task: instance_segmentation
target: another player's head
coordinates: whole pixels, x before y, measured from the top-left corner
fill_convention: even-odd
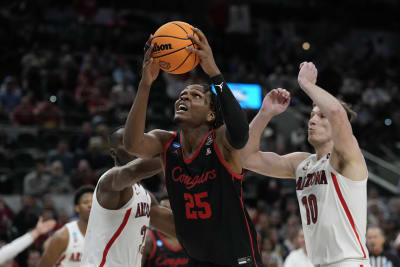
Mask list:
[[[296,241],[298,249],[299,248],[303,248],[305,251],[306,247],[305,242],[303,229],[300,227],[299,226],[297,233]]]
[[[185,127],[187,126],[192,127],[198,127],[204,125],[208,125],[209,129],[214,129],[220,127],[223,121],[218,101],[216,95],[212,92],[210,84],[192,84],[183,89],[175,103],[175,112],[174,121],[179,125]]]
[[[373,255],[379,255],[383,252],[385,240],[385,237],[383,232],[381,228],[377,226],[373,226],[368,228],[367,233],[367,246],[369,250],[369,252]]]
[[[77,212],[79,216],[79,219],[86,221],[88,221],[90,213],[94,191],[94,187],[86,185],[81,187],[76,190],[74,197],[75,212]]]
[[[320,109],[317,105],[313,104],[313,108],[310,117],[308,125],[308,139],[309,143],[315,147],[321,146],[331,141],[332,139],[332,132],[331,125],[326,116],[326,114],[323,114]],[[347,115],[347,120],[351,121],[357,116],[355,112],[351,109],[349,105],[342,101],[340,101]]]
[[[128,163],[134,159],[136,158],[126,150],[123,145],[123,140],[124,128],[123,126],[117,128],[111,132],[109,136],[109,140],[110,152],[111,156],[114,160],[116,166],[122,166]]]

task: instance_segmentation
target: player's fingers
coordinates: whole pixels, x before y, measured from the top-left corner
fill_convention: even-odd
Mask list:
[[[299,67],[300,69],[308,62],[302,62]]]
[[[193,48],[192,46],[187,46],[186,49],[187,50],[190,52],[194,53],[201,57],[203,54],[201,50]]]
[[[153,36],[151,33],[148,39],[145,44],[144,49],[145,54],[146,52],[146,50],[147,52],[149,48],[150,48],[153,37]]]
[[[199,46],[201,48],[203,48],[204,44],[198,39],[193,35],[191,34],[187,34],[188,38],[192,40],[192,42]]]
[[[208,45],[208,41],[207,39],[201,30],[197,28],[192,26],[193,27],[191,27],[194,32],[199,36],[199,40],[204,43]]]
[[[152,52],[153,50],[154,44],[151,44],[147,50],[145,54],[145,60],[149,60],[151,57]]]

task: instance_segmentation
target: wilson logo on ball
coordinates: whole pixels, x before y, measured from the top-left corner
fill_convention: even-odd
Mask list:
[[[170,43],[166,44],[163,44],[159,45],[156,43],[154,43],[154,45],[153,52],[157,52],[167,50],[172,49],[172,45]]]

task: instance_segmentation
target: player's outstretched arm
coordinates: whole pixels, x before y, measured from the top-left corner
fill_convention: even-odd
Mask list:
[[[188,36],[193,42],[197,44],[198,49],[187,47],[188,50],[197,54],[200,59],[200,64],[205,73],[209,76],[216,89],[218,100],[220,103],[221,109],[224,119],[225,126],[220,129],[226,132],[223,135],[227,145],[234,149],[238,149],[242,148],[246,145],[248,138],[248,132],[249,128],[247,118],[245,113],[242,109],[231,91],[227,85],[222,75],[215,62],[211,48],[205,35],[198,29],[193,27],[193,31],[200,37],[197,39],[189,33]]]
[[[245,168],[263,175],[281,178],[295,178],[295,170],[297,166],[307,155],[307,153],[294,153],[282,156],[272,152],[263,152],[259,151],[259,145],[261,136],[263,131],[271,119],[275,116],[285,111],[290,103],[290,93],[284,89],[278,88],[270,91],[265,97],[261,108],[250,124],[249,139],[245,147],[240,150],[240,155]]]
[[[151,86],[158,76],[159,72],[159,66],[153,61],[152,54],[153,44],[151,44],[145,53],[142,69],[142,75],[134,102],[128,115],[125,125],[125,130],[123,140],[125,148],[130,152],[140,157],[149,158],[161,153],[163,148],[160,139],[164,135],[169,133],[161,130],[155,130],[149,133],[144,132],[145,128],[146,114],[149,95]],[[147,44],[151,43],[152,36],[147,40]]]
[[[101,181],[100,186],[102,191],[114,191],[116,192],[121,191],[128,187],[129,187],[143,179],[149,178],[160,172],[162,168],[160,159],[158,158],[146,159],[136,159],[123,166],[117,167],[112,168]]]
[[[150,220],[150,224],[151,226],[168,235],[174,237],[176,237],[174,218],[172,211],[172,210],[159,204],[159,203],[155,197],[150,193],[151,199]]]
[[[67,247],[69,240],[69,235],[68,231],[66,227],[63,227],[55,233],[49,238],[48,244],[45,249],[43,253],[42,257],[39,263],[38,267],[51,267],[55,266],[57,262],[60,258],[62,254],[67,248]]]
[[[325,90],[315,84],[317,79],[317,70],[314,64],[310,62],[303,62],[300,66],[300,70],[298,76],[298,81],[301,88],[313,101],[317,105],[324,116],[326,116],[331,125],[332,131],[332,137],[334,145],[331,161],[333,167],[344,166],[337,169],[342,174],[345,176],[355,180],[364,180],[367,176],[367,169],[365,161],[363,157],[357,141],[353,134],[351,125],[346,112],[341,103],[332,95]]]

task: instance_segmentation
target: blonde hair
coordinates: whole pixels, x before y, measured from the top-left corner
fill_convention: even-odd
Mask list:
[[[357,118],[357,114],[351,107],[351,105],[339,99],[338,100],[339,102],[345,110],[349,121],[352,122]]]

